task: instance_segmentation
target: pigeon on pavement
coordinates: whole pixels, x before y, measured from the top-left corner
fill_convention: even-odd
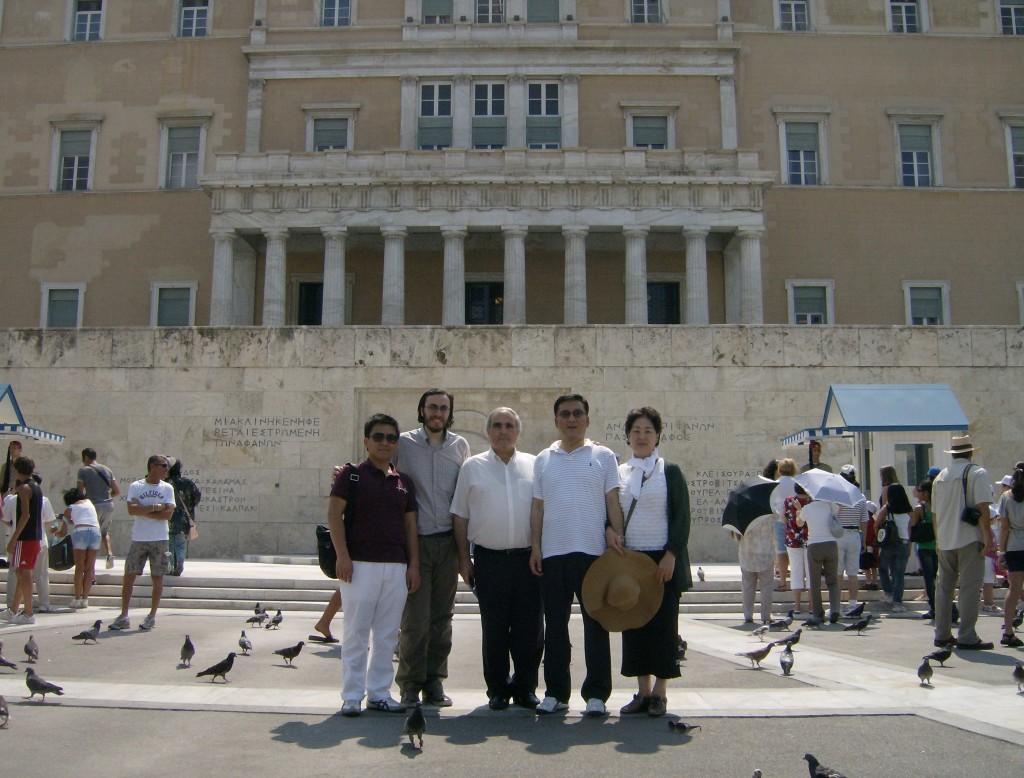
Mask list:
[[[258,601],[254,608],[254,615],[259,616],[262,614],[266,614],[265,608],[261,606],[261,605]]]
[[[824,624],[825,620],[823,617],[815,615],[809,619],[803,622],[803,626],[814,629],[822,627]]]
[[[1022,689],[1024,685],[1024,664],[1017,662],[1013,672],[1013,678],[1017,684],[1019,693]]]
[[[950,658],[952,654],[952,649],[939,649],[931,653],[922,658],[936,661],[940,663],[940,666],[944,667],[944,662]]]
[[[783,642],[787,643],[791,647],[797,645],[800,641],[802,634],[802,628],[798,628],[792,635]]]
[[[259,626],[270,617],[267,613],[264,612],[257,615],[255,615],[246,620],[246,624]]]
[[[1011,623],[1014,628],[1020,628],[1024,622],[1024,607],[1022,607],[1017,610],[1016,614]]]
[[[791,675],[792,668],[794,663],[794,657],[791,648],[788,644],[781,653],[779,661],[784,675],[787,676]]]
[[[706,578],[705,572],[703,571],[702,567],[698,566],[697,572],[698,578],[700,582],[705,582]]]
[[[685,734],[693,730],[701,730],[701,726],[687,723],[682,721],[673,721],[669,720],[668,725],[670,730]]]
[[[26,685],[31,693],[29,697],[24,699],[32,699],[36,693],[42,694],[42,702],[45,702],[45,694],[50,693],[60,696],[64,694],[62,687],[56,685],[49,682],[38,676],[33,668],[26,668]]]
[[[680,637],[677,633],[677,662],[685,660],[685,655],[688,648],[688,642]]]
[[[933,670],[927,658],[925,658],[917,671],[918,676],[922,685],[926,685],[931,686],[931,679],[933,676]]]
[[[211,683],[215,682],[216,677],[222,677],[226,684],[228,681],[226,675],[232,668],[234,659],[236,656],[235,652],[230,652],[225,659],[219,662],[203,671],[197,673],[196,678],[208,675],[211,676]]]
[[[844,616],[844,618],[858,618],[862,615],[867,603],[864,601],[860,601],[857,605],[849,610]]]
[[[0,723],[0,728],[6,729],[10,718],[10,713],[5,698],[0,694],[0,719],[2,719],[2,723]]]
[[[806,753],[803,758],[808,762],[808,769],[810,778],[846,778],[843,774],[831,768],[821,764],[812,754]]]
[[[73,640],[82,640],[83,644],[91,640],[95,643],[98,643],[98,637],[100,633],[102,622],[101,620],[96,620],[90,629],[83,631],[72,637]]]
[[[420,703],[416,703],[411,714],[406,718],[403,731],[403,734],[408,736],[410,745],[415,749],[414,736],[418,738],[419,744],[418,749],[423,750],[423,738],[426,728],[425,718]]]
[[[283,618],[282,611],[278,608],[276,615],[265,625],[265,629],[278,628],[282,622]]]
[[[760,668],[760,662],[766,658],[770,652],[774,644],[769,642],[765,647],[746,652],[742,652],[735,654],[738,656],[742,656],[750,660],[752,669],[755,667]]]
[[[39,660],[39,647],[31,634],[24,647],[24,652],[28,657],[28,662],[33,663]]]
[[[17,669],[16,663],[10,661],[5,658],[0,653],[0,667],[4,667],[12,669]]]
[[[191,661],[195,654],[195,648],[188,635],[186,635],[181,649],[180,656],[181,662],[187,667],[191,667]]]
[[[250,651],[252,650],[252,644],[250,640],[246,635],[246,631],[242,629],[238,644],[242,650],[244,656],[248,656]]]
[[[870,616],[861,619],[851,624],[844,626],[843,631],[856,631],[858,635],[862,635],[864,630],[869,626],[871,620]]]
[[[792,624],[794,615],[794,611],[790,610],[786,617],[773,621],[769,624],[769,628],[773,631],[789,630]]]
[[[764,635],[769,631],[769,625],[761,625],[753,630],[751,633],[752,636],[758,637],[761,642],[764,642]]]
[[[280,649],[274,651],[274,654],[282,656],[290,667],[293,661],[300,653],[304,645],[304,641],[299,641],[296,645]]]

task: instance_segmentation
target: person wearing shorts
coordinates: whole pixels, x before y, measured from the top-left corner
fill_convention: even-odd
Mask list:
[[[143,630],[152,629],[156,623],[156,615],[163,589],[163,578],[167,570],[169,553],[168,538],[168,522],[173,514],[175,503],[173,487],[162,478],[167,475],[169,464],[168,459],[161,455],[151,455],[147,463],[147,477],[131,483],[127,494],[129,515],[135,516],[130,549],[126,557],[121,596],[122,604],[121,613],[110,626],[110,630],[123,630],[131,627],[128,612],[135,580],[143,571],[148,561],[152,582],[151,610],[139,627]]]
[[[110,534],[114,510],[113,498],[120,496],[120,487],[114,475],[108,467],[97,462],[97,453],[95,449],[88,447],[81,451],[83,466],[78,470],[77,487],[95,506],[101,538],[106,548],[106,569],[113,569],[114,559]]]
[[[16,589],[11,607],[0,614],[0,619],[17,625],[34,624],[32,593],[33,572],[42,547],[44,537],[42,525],[42,492],[40,486],[31,478],[36,466],[30,457],[21,456],[14,460],[16,505],[15,524],[6,548],[11,568],[15,569]],[[18,614],[19,606],[24,606],[24,611]]]
[[[66,507],[64,516],[72,525],[72,545],[75,564],[73,585],[74,591],[71,607],[76,610],[88,607],[88,597],[95,574],[95,560],[101,544],[101,527],[96,506],[92,502],[79,488],[75,487],[66,491],[63,496]]]

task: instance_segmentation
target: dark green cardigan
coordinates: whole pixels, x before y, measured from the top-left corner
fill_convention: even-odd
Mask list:
[[[665,549],[673,553],[676,559],[674,575],[674,581],[680,593],[688,591],[693,585],[687,548],[691,522],[690,503],[687,481],[679,466],[666,460],[665,468],[668,496],[668,539]]]

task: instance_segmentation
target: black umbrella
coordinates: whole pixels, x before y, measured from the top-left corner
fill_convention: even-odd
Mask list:
[[[742,535],[753,521],[759,517],[773,512],[770,503],[771,495],[778,483],[759,476],[756,480],[744,483],[729,493],[726,506],[723,513],[722,522],[723,526],[730,526],[734,528]]]

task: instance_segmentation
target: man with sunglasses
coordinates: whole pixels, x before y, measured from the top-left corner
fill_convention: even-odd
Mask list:
[[[419,556],[420,588],[408,597],[402,619],[399,644],[400,656],[397,680],[405,705],[411,705],[421,700],[427,706],[446,707],[453,703],[442,688],[448,673],[448,659],[452,646],[452,620],[459,570],[451,507],[461,466],[470,454],[469,444],[464,438],[450,431],[454,418],[454,399],[451,393],[439,388],[429,390],[422,395],[418,404],[418,419],[422,427],[401,434],[394,462],[396,469],[412,478],[416,495]]]
[[[582,604],[582,582],[591,564],[610,546],[622,551],[623,515],[619,500],[619,477],[614,452],[585,438],[589,423],[589,404],[579,393],[560,396],[554,403],[555,424],[561,437],[535,459],[531,513],[531,572],[540,577],[546,629],[544,665],[545,697],[535,710],[543,715],[567,710],[571,691],[569,622],[574,595]],[[587,673],[581,689],[588,717],[606,715],[606,702],[612,690],[609,633],[583,609],[584,643]]]
[[[110,626],[111,630],[125,630],[131,627],[128,612],[135,580],[143,571],[148,560],[152,584],[151,609],[139,627],[143,630],[150,630],[156,625],[156,615],[162,594],[164,576],[168,567],[169,555],[168,538],[168,522],[174,512],[175,500],[173,486],[164,480],[168,475],[169,461],[164,455],[153,455],[147,460],[147,476],[132,483],[127,492],[128,514],[135,517],[130,548],[126,557],[121,596],[122,608],[120,614]]]

